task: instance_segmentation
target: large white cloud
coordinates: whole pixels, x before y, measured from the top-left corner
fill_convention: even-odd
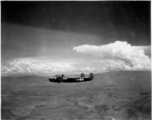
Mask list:
[[[80,53],[87,54],[83,56],[85,57],[83,58],[71,59],[60,58],[39,57],[23,58],[19,58],[7,61],[6,64],[2,65],[1,68],[1,73],[2,75],[13,74],[22,74],[26,73],[33,74],[50,74],[48,75],[61,73],[70,74],[80,74],[80,72],[89,73],[89,72],[100,73],[105,71],[114,70],[151,70],[151,61],[149,57],[145,55],[145,50],[149,47],[141,46],[132,46],[126,42],[115,41],[117,42],[101,46],[89,45],[83,45],[72,48],[76,51]],[[91,55],[91,56],[86,57],[86,55]]]
[[[52,74],[50,73],[63,72],[68,72],[66,71],[70,72],[75,70],[75,67],[72,66],[68,63],[50,62],[38,59],[39,58],[34,58],[24,59],[20,58],[22,59],[14,59],[7,62],[7,66],[2,66],[2,70],[1,73],[3,74],[7,74],[12,73],[10,74],[26,73],[48,73]]]
[[[77,52],[78,52],[89,55],[96,56],[100,57],[102,61],[105,60],[104,62],[106,63],[103,67],[103,69],[107,70],[109,69],[118,70],[116,69],[123,70],[150,70],[151,68],[151,61],[149,57],[145,55],[144,51],[145,47],[142,47],[132,46],[126,42],[116,41],[116,42],[105,45],[100,46],[90,45],[83,45],[72,48]]]
[[[21,58],[10,60],[6,62],[6,65],[2,65],[1,70],[2,75],[17,74],[49,74],[47,75],[59,74],[63,73],[68,74],[80,74],[80,72],[83,72],[88,73],[94,71],[99,71],[99,69],[97,69],[93,66],[89,66],[89,61],[88,64],[85,64],[83,62],[83,60],[81,60],[81,63],[79,59],[76,59],[73,64],[72,62],[70,62],[74,60],[68,59],[63,59],[63,60],[60,58],[54,60],[53,58],[49,59],[50,58],[43,58],[43,59],[41,57],[37,57],[33,58]],[[83,63],[85,65],[82,66]],[[86,60],[85,62],[86,63]]]

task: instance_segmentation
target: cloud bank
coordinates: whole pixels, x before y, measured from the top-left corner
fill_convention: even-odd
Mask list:
[[[38,73],[36,74],[43,73],[52,73],[65,72],[69,71],[67,72],[73,71],[76,69],[68,63],[51,62],[43,60],[36,58],[22,59],[22,58],[20,59],[15,59],[7,62],[7,66],[2,66],[2,70],[1,73],[3,74],[7,74],[12,73],[10,74],[26,73]]]
[[[41,57],[23,58],[19,58],[7,61],[5,64],[2,64],[1,69],[1,75],[18,74],[43,74],[47,75],[60,74],[79,74],[82,72],[87,73],[92,72],[97,73],[101,73],[106,71],[129,70],[146,70],[150,71],[151,69],[151,59],[146,55],[145,54],[145,50],[150,49],[150,47],[144,46],[132,46],[126,42],[124,42],[116,41],[116,42],[109,44],[100,46],[90,45],[84,45],[78,46],[73,48],[76,52],[83,53],[83,58],[72,59],[68,59],[57,57],[58,58],[48,57]]]
[[[147,47],[142,47],[132,46],[126,42],[116,41],[116,42],[105,45],[100,46],[90,45],[83,45],[72,48],[77,52],[82,53],[87,55],[96,56],[100,58],[105,64],[103,67],[104,70],[151,70],[151,61],[149,57],[145,55],[144,49]]]
[[[76,62],[77,61],[71,62],[74,61],[70,59],[52,58],[51,59],[46,57],[47,58],[38,57],[35,57],[31,58],[20,58],[7,61],[4,66],[3,64],[1,67],[1,74],[4,75],[12,75],[17,74],[15,75],[22,74],[33,74],[46,75],[63,74],[80,74],[80,72],[92,72],[92,70],[98,70],[93,67],[89,67],[88,65],[78,68],[77,65],[78,64],[81,62],[79,61]],[[75,63],[75,66],[74,64]]]

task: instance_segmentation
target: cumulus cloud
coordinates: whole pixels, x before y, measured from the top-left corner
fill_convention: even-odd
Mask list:
[[[100,57],[101,60],[105,62],[105,64],[103,67],[103,69],[108,70],[108,69],[119,70],[150,70],[151,68],[151,61],[149,57],[145,55],[144,49],[146,48],[144,47],[142,47],[132,46],[126,42],[124,41],[125,42],[120,41],[116,41],[116,42],[105,45],[100,46],[90,45],[83,45],[72,48],[77,52],[89,55],[96,56]]]
[[[1,73],[4,74],[10,74],[8,73],[12,74],[25,73],[49,73],[64,72],[68,72],[66,71],[70,72],[75,70],[75,67],[72,66],[68,63],[63,63],[55,62],[57,63],[48,62],[47,60],[47,62],[43,60],[43,61],[36,58],[35,60],[35,58],[31,59],[32,58],[28,59],[24,59],[20,58],[22,59],[17,59],[11,60],[7,62],[7,66],[2,66],[2,70]]]
[[[149,57],[145,54],[145,50],[149,50],[150,48],[151,47],[143,46],[132,46],[126,42],[116,41],[116,42],[109,44],[100,46],[90,45],[83,45],[72,48],[77,52],[85,54],[83,58],[72,59],[54,58],[41,57],[21,58],[10,60],[4,65],[1,66],[1,73],[2,75],[13,74],[22,74],[26,73],[31,74],[50,74],[48,75],[62,73],[68,74],[72,74],[76,73],[80,74],[80,72],[89,73],[89,72],[100,73],[105,71],[114,70],[151,70],[151,61]],[[86,56],[86,55],[91,55],[87,57]]]
[[[59,59],[61,58],[56,59],[50,58],[52,59],[46,58],[37,57],[33,58],[20,58],[7,61],[6,65],[2,65],[2,69],[1,71],[2,75],[17,74],[50,74],[48,75],[61,73],[70,74],[80,74],[80,72],[83,72],[88,73],[93,71],[97,71],[100,69],[95,68],[94,65],[90,66],[89,65],[89,60],[87,65],[86,62],[86,61],[81,60],[81,63],[79,59],[76,59],[73,64],[71,61],[71,59]]]

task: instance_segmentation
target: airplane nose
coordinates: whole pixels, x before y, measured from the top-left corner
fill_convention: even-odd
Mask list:
[[[53,79],[49,79],[50,82],[53,82]]]

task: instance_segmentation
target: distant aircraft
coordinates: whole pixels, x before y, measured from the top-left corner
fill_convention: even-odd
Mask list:
[[[92,73],[89,74],[89,77],[85,77],[85,74],[83,73],[81,73],[80,77],[76,77],[66,78],[63,74],[61,75],[51,76],[53,77],[49,78],[49,81],[52,82],[59,82],[57,83],[64,82],[84,82],[93,80],[94,76],[94,74]]]

